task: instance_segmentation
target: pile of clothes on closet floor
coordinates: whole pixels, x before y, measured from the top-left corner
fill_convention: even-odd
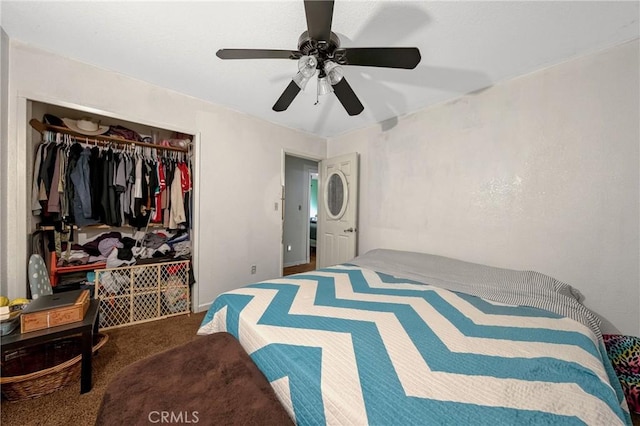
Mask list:
[[[174,232],[162,231],[148,232],[136,239],[123,235],[119,232],[115,231],[103,233],[85,244],[73,244],[69,250],[63,251],[58,261],[58,267],[88,264],[102,262],[106,263],[106,268],[112,268],[132,265],[138,263],[150,263],[160,261],[186,259],[190,257],[191,251],[188,231],[184,230]]]

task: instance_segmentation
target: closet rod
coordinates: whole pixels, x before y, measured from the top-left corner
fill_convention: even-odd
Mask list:
[[[114,144],[123,145],[132,145],[144,147],[153,148],[160,150],[174,151],[187,153],[189,149],[169,146],[164,146],[148,143],[128,140],[107,136],[91,136],[83,135],[70,129],[65,127],[61,127],[45,124],[36,119],[30,119],[29,124],[42,135],[46,131],[50,131],[70,135],[77,142],[82,143],[86,143],[86,141],[95,142],[104,145]]]

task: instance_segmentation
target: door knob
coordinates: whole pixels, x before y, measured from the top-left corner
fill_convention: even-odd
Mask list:
[[[349,228],[344,230],[343,232],[347,233],[348,231],[348,233],[355,232],[355,229],[352,227]]]

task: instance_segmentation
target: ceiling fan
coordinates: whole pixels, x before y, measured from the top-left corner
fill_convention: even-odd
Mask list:
[[[304,6],[308,30],[302,33],[298,41],[298,50],[248,49],[219,49],[216,54],[220,59],[290,59],[298,61],[298,72],[273,106],[273,111],[285,111],[300,91],[304,89],[308,81],[318,72],[318,95],[334,92],[350,116],[358,115],[364,108],[360,101],[344,77],[341,65],[369,66],[406,69],[414,69],[421,60],[420,52],[416,47],[348,48],[340,48],[340,38],[331,30],[334,0],[304,0]]]

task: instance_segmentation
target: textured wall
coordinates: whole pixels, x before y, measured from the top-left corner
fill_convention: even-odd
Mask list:
[[[8,139],[8,116],[9,62],[10,58],[9,53],[9,39],[4,30],[0,26],[0,169],[6,169],[8,165],[8,145],[6,142]],[[8,291],[8,284],[9,278],[7,274],[6,259],[5,253],[8,253],[7,229],[9,225],[7,219],[7,212],[8,206],[4,203],[0,203],[0,294],[6,295]],[[4,176],[0,176],[0,200],[4,200],[4,195],[7,190],[7,181]]]
[[[639,40],[519,78],[452,102],[330,140],[327,148],[329,157],[356,150],[361,154],[360,222],[360,252],[382,247],[429,252],[502,267],[537,270],[567,282],[585,294],[587,304],[624,332],[640,335],[639,220]]]

